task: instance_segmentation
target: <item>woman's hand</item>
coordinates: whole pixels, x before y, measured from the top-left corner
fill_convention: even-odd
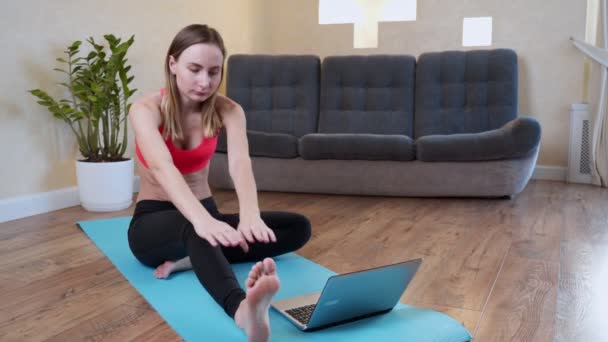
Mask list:
[[[274,233],[265,223],[261,218],[259,214],[253,215],[241,215],[239,219],[239,224],[237,229],[246,240],[250,243],[254,243],[258,241],[266,243],[273,242],[277,242],[276,237]]]
[[[240,246],[247,253],[249,249],[247,243],[241,234],[227,223],[214,219],[209,219],[200,224],[195,224],[193,225],[196,232],[200,237],[208,241],[211,245],[215,247],[219,244],[226,247],[231,247]]]

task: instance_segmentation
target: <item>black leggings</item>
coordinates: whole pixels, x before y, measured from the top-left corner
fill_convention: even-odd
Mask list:
[[[283,212],[262,212],[261,217],[268,227],[273,230],[277,239],[276,243],[257,242],[249,245],[249,252],[245,253],[240,246],[233,247],[213,246],[206,240],[197,235],[192,225],[176,208],[170,201],[142,200],[137,203],[128,231],[129,246],[135,257],[143,264],[155,268],[167,260],[175,261],[189,256],[194,271],[201,284],[230,317],[234,317],[237,308],[245,297],[245,293],[238,283],[229,263],[259,261],[266,257],[273,257],[300,249],[309,239],[311,234],[310,223],[307,218],[299,214]],[[219,212],[212,196],[201,200],[201,203],[213,217],[228,224],[234,228],[238,226],[239,218],[238,214],[223,214]]]

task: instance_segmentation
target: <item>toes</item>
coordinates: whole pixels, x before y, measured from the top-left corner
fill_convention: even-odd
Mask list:
[[[267,274],[271,274],[275,273],[276,269],[276,266],[274,262],[271,258],[265,258],[263,262],[264,272]]]
[[[248,280],[250,280],[255,281],[260,275],[260,263],[256,263],[251,269],[248,275]]]
[[[263,274],[264,267],[262,262],[257,262],[254,267],[252,271],[253,271],[256,277],[256,278],[260,276],[261,276],[262,272]]]
[[[263,262],[257,262],[252,268],[248,275],[248,277],[246,281],[246,285],[248,288],[254,286],[256,281],[264,274],[264,266]]]

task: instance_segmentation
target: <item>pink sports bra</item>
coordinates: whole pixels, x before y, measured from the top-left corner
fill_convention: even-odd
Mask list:
[[[194,149],[186,150],[181,149],[175,146],[171,138],[164,139],[173,160],[173,162],[177,169],[183,174],[196,172],[201,170],[207,166],[216,149],[218,136],[217,133],[215,136],[208,138],[203,138],[202,142],[196,147]],[[148,169],[148,166],[136,141],[136,155],[144,167]],[[158,129],[161,134],[163,133],[163,125]],[[161,89],[161,95],[164,96],[164,89]]]

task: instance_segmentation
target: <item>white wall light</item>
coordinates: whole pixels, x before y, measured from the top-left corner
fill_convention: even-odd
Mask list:
[[[463,34],[462,43],[464,47],[471,46],[492,46],[492,17],[473,17],[471,18],[464,18],[463,23]]]

